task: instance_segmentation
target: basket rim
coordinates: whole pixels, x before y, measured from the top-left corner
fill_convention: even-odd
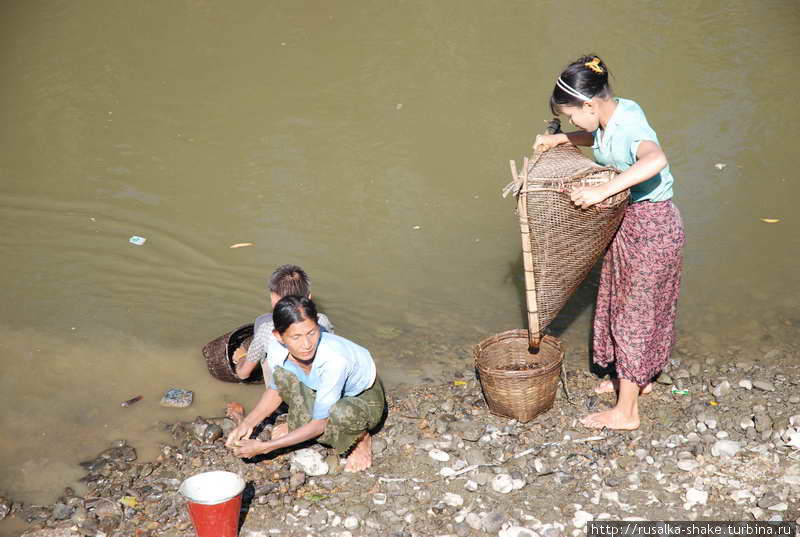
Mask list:
[[[489,346],[510,339],[524,339],[527,345],[528,337],[528,330],[524,329],[511,329],[486,338],[474,346],[473,354],[475,367],[482,373],[492,374],[496,376],[517,377],[526,377],[547,375],[561,366],[565,355],[564,349],[559,338],[551,335],[546,335],[542,337],[540,344],[550,344],[554,346],[558,352],[558,358],[548,363],[543,363],[538,367],[530,369],[518,370],[512,370],[488,367],[480,363],[481,353]]]

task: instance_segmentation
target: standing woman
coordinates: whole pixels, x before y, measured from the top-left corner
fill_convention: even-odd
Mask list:
[[[552,113],[566,115],[580,131],[537,136],[534,149],[546,150],[563,143],[592,147],[595,160],[601,165],[617,167],[622,173],[607,184],[577,188],[571,195],[572,202],[585,209],[629,188],[631,199],[622,223],[604,258],[593,326],[593,361],[604,367],[615,362],[618,379],[604,381],[594,390],[599,393],[618,391],[617,405],[612,409],[587,415],[581,421],[586,427],[631,430],[639,427],[638,397],[652,390],[651,382],[662,370],[668,361],[675,339],[675,322],[680,284],[684,235],[680,213],[672,201],[673,178],[665,155],[640,106],[632,100],[614,97],[608,81],[609,73],[603,61],[595,56],[585,56],[568,65],[558,78],[550,99]]]

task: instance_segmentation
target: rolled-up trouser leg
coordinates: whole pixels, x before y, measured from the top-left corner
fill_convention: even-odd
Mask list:
[[[345,454],[365,432],[376,427],[380,422],[386,406],[384,390],[380,379],[376,377],[372,387],[353,397],[342,397],[331,409],[325,431],[317,440],[321,443],[331,446],[339,454]]]
[[[290,432],[310,422],[313,407],[316,395],[315,391],[302,384],[296,376],[282,368],[279,367],[274,370],[273,376],[281,399],[286,403],[289,408],[287,423]]]

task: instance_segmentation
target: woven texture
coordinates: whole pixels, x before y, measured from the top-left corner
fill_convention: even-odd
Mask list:
[[[603,184],[614,178],[618,172],[612,168],[599,166],[570,144],[563,144],[544,152],[536,153],[526,163],[518,179],[522,182],[518,206],[523,236],[523,255],[530,257],[525,262],[527,288],[526,298],[532,346],[541,338],[545,328],[551,323],[609,245],[621,222],[629,199],[629,191],[624,191],[593,207],[582,209],[571,203],[570,194],[576,187]],[[525,223],[530,237],[525,239]]]
[[[254,324],[245,324],[213,340],[205,345],[202,350],[209,372],[217,379],[229,382],[244,383],[262,382],[263,378],[261,367],[256,367],[248,379],[242,380],[236,374],[234,365],[232,361],[233,352],[242,344],[248,346],[254,332]]]
[[[481,385],[490,411],[494,414],[515,419],[521,422],[526,422],[552,407],[558,385],[561,366],[564,354],[559,340],[551,336],[545,336],[541,341],[538,354],[530,354],[528,331],[516,329],[504,332],[485,339],[474,348],[475,364],[479,372]]]

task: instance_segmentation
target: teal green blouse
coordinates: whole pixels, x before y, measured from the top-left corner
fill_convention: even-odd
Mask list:
[[[639,144],[643,141],[648,140],[658,144],[657,135],[648,123],[643,111],[637,103],[629,99],[616,98],[617,106],[605,129],[599,128],[593,132],[594,142],[592,147],[595,160],[601,165],[612,166],[624,172],[636,162]],[[657,202],[671,199],[673,194],[672,188],[673,178],[668,165],[660,173],[630,189],[632,202],[647,201]]]

